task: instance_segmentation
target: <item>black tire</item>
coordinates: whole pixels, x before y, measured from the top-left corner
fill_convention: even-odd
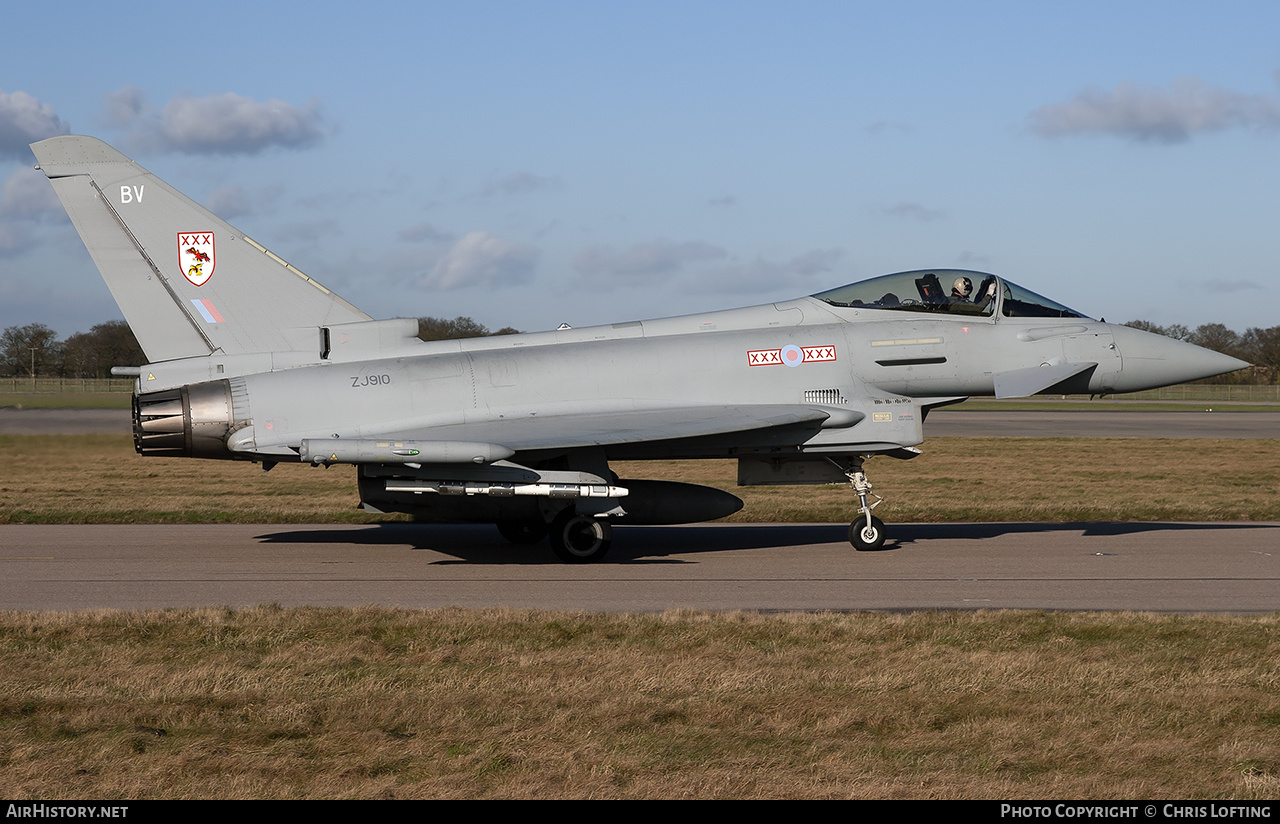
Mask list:
[[[878,517],[871,516],[871,524],[868,528],[865,516],[861,516],[851,523],[848,534],[849,542],[859,551],[872,551],[880,549],[884,544],[886,536],[884,524]]]
[[[605,556],[611,547],[612,527],[607,521],[589,516],[577,515],[573,508],[568,508],[560,513],[552,523],[549,538],[551,548],[558,558],[567,563],[591,563],[599,560]]]
[[[548,525],[541,521],[500,521],[495,525],[502,537],[512,543],[524,545],[537,543],[546,537],[549,531]]]

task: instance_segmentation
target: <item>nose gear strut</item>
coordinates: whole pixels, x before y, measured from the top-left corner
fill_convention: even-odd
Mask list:
[[[885,500],[872,491],[872,485],[863,470],[864,458],[869,456],[852,456],[850,466],[838,465],[850,482],[859,501],[859,515],[850,525],[848,533],[849,542],[859,551],[868,551],[880,549],[883,545],[886,537],[885,527],[882,520],[872,514],[872,510]]]

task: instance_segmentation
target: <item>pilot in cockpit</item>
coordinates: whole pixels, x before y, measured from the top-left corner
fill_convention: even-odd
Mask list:
[[[965,303],[969,302],[969,297],[973,287],[971,279],[967,277],[962,276],[955,279],[951,293],[950,299],[952,303]]]
[[[972,301],[976,306],[983,308],[987,307],[994,299],[997,291],[996,278],[989,276],[983,280],[978,289],[976,294],[973,294]]]

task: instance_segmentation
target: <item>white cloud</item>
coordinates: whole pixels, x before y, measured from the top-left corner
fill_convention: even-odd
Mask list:
[[[991,256],[984,254],[966,250],[960,253],[957,258],[957,265],[966,268],[974,268],[982,270],[986,270],[993,265],[994,260]]]
[[[284,242],[304,243],[310,245],[344,234],[342,226],[335,218],[322,218],[313,221],[292,223],[281,226],[273,234],[273,239]]]
[[[146,110],[145,92],[137,87],[133,86],[127,86],[107,95],[104,103],[103,118],[109,126],[126,127],[140,119]]]
[[[63,211],[52,186],[44,175],[33,168],[20,168],[12,173],[0,189],[0,215],[8,217],[32,218],[47,214],[62,215]]]
[[[438,229],[432,224],[428,222],[422,222],[398,231],[397,236],[401,241],[410,242],[428,242],[453,240],[453,235]]]
[[[228,92],[204,98],[184,97],[171,99],[160,113],[161,131],[166,141],[174,148],[182,152],[225,154],[244,153],[253,154],[271,146],[298,148],[312,145],[321,139],[322,133],[318,103],[314,100],[300,107],[278,100],[270,100],[262,103]]]
[[[31,233],[27,226],[7,223],[0,223],[0,257],[6,257],[18,254],[33,245]]]
[[[814,287],[812,276],[833,270],[843,253],[838,249],[816,249],[796,256],[785,262],[777,262],[760,259],[751,262],[730,264],[718,267],[696,278],[694,290],[700,292],[719,292],[752,294],[794,289],[798,293],[805,292]],[[816,284],[825,287],[831,284]]]
[[[31,167],[16,169],[0,187],[0,257],[14,256],[38,245],[35,226],[46,219],[66,221],[65,212],[45,175]]]
[[[51,104],[43,103],[21,90],[10,93],[0,91],[0,156],[10,156],[24,158],[30,157],[29,144],[46,138],[70,133],[69,126],[57,116]]]
[[[891,216],[909,218],[928,222],[940,219],[946,216],[945,211],[928,207],[922,204],[914,202],[900,202],[886,208],[885,213]]]
[[[1122,84],[1110,91],[1094,88],[1087,89],[1068,102],[1044,106],[1030,114],[1031,129],[1042,136],[1051,137],[1079,134],[1106,134],[1140,141],[1170,144],[1184,142],[1196,133],[1236,128],[1272,129],[1280,127],[1280,100],[1259,95],[1246,95],[1212,86],[1197,78],[1184,78],[1173,82],[1168,89],[1148,87],[1130,83]]]
[[[499,181],[486,185],[480,193],[485,196],[489,196],[501,194],[508,195],[526,194],[544,190],[559,188],[559,182],[557,178],[541,176],[528,172],[519,172],[508,175]]]
[[[139,148],[157,151],[172,151],[193,154],[255,154],[271,147],[304,148],[319,142],[324,136],[324,123],[317,100],[313,100],[301,106],[275,99],[261,102],[230,92],[202,97],[182,96],[172,98],[159,110],[146,104],[144,93],[134,87],[126,87],[108,95],[105,104],[105,117],[111,124],[130,127],[129,143]]]
[[[599,290],[621,287],[640,287],[674,280],[694,293],[757,293],[787,288],[802,292],[810,287],[813,275],[831,271],[843,254],[840,249],[817,249],[802,253],[782,263],[761,259],[749,262],[727,261],[728,253],[722,248],[700,241],[678,243],[659,240],[633,246],[621,251],[606,247],[587,247],[574,256],[573,265],[580,275],[579,284],[589,280],[593,288]],[[716,265],[685,271],[690,264],[708,263],[712,261],[726,261]]]
[[[243,215],[250,214],[252,210],[243,187],[239,185],[229,185],[220,188],[211,193],[204,204],[208,210],[224,220],[230,220]]]
[[[701,241],[679,242],[657,240],[634,245],[624,250],[618,250],[605,246],[593,246],[582,249],[574,256],[573,266],[580,274],[590,277],[603,276],[614,279],[643,278],[652,279],[666,279],[687,264],[725,258],[727,254],[724,249]]]
[[[1264,291],[1264,287],[1258,282],[1247,279],[1209,279],[1193,285],[1204,291],[1219,294],[1229,294],[1246,291]]]
[[[840,249],[823,249],[806,252],[792,258],[785,266],[787,272],[806,277],[824,272],[831,271],[836,265],[843,254]]]
[[[538,255],[537,249],[531,246],[515,243],[484,231],[473,231],[463,237],[439,259],[424,279],[424,285],[437,289],[446,290],[470,286],[500,286],[521,284],[531,280]]]

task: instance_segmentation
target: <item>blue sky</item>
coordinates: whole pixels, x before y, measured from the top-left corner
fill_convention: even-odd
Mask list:
[[[0,327],[41,321],[66,335],[121,316],[25,145],[56,133],[100,136],[375,317],[468,315],[492,328],[548,329],[750,305],[802,295],[888,272],[927,267],[960,267],[995,272],[1094,317],[1188,325],[1219,321],[1236,330],[1280,324],[1275,294],[1280,283],[1280,5],[1273,2],[689,2],[217,3],[59,3],[6,5],[0,27]]]

